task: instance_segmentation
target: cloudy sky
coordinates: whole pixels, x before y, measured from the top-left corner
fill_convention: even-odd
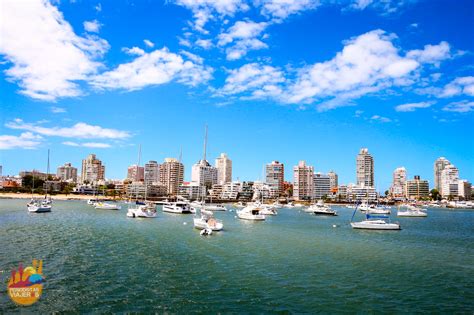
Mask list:
[[[472,138],[474,105],[474,5],[473,1],[269,0],[66,1],[5,0],[0,3],[0,119],[0,162],[6,174],[15,174],[22,169],[45,169],[47,148],[51,149],[52,168],[69,161],[78,166],[87,153],[95,153],[105,162],[107,178],[124,178],[127,165],[137,162],[138,143],[142,145],[143,160],[160,160],[182,154],[188,180],[191,166],[201,157],[204,125],[209,125],[208,158],[214,158],[224,151],[234,160],[234,179],[248,180],[261,178],[263,164],[276,159],[286,164],[288,180],[292,177],[291,167],[303,159],[322,172],[336,170],[342,183],[355,182],[355,157],[360,147],[368,147],[375,158],[376,182],[381,190],[388,188],[395,167],[405,166],[410,176],[419,175],[432,181],[433,160],[443,155],[460,168],[461,177],[474,181],[474,143]]]

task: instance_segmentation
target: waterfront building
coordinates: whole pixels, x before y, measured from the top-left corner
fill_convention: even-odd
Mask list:
[[[191,178],[193,182],[200,186],[204,186],[208,189],[212,188],[213,185],[217,184],[218,178],[218,172],[216,168],[209,164],[209,162],[205,160],[201,160],[192,166],[192,174]]]
[[[337,192],[336,197],[338,201],[347,201],[348,199],[348,186],[346,185],[339,185],[337,189]]]
[[[425,198],[429,197],[430,192],[429,189],[429,184],[428,180],[423,180],[417,175],[411,180],[407,180],[405,184],[405,197],[409,200],[413,200],[418,199]]]
[[[241,192],[240,190],[238,199],[244,201],[250,201],[252,198],[254,194],[253,187],[253,182],[247,182],[243,181],[241,187]]]
[[[360,201],[364,201],[373,202],[377,201],[378,197],[378,195],[374,187],[362,185],[358,185],[350,184],[347,187],[347,201],[351,202]]]
[[[283,194],[284,171],[284,165],[278,161],[273,161],[267,164],[265,169],[266,171],[266,182],[270,188],[270,198],[276,198]]]
[[[33,176],[33,174],[35,178],[38,178],[43,180],[47,180],[49,176],[53,177],[56,175],[54,174],[49,174],[41,172],[37,170],[34,170],[30,171],[21,171],[18,175],[22,178],[26,176]]]
[[[227,200],[237,200],[241,191],[242,191],[242,183],[238,182],[230,182],[232,183],[227,183],[223,185],[222,190],[222,199]]]
[[[136,198],[140,199],[145,198],[145,196],[146,188],[144,183],[140,181],[133,181],[125,186],[127,196],[132,199]]]
[[[440,193],[442,197],[447,198],[450,196],[458,196],[458,190],[459,170],[454,165],[450,164],[445,166],[441,172],[440,183],[441,187]]]
[[[227,183],[232,182],[232,162],[228,157],[226,153],[221,153],[219,157],[215,159],[215,166],[217,169],[217,183],[221,185],[223,185]]]
[[[466,180],[459,180],[458,183],[458,195],[459,199],[464,200],[471,200],[472,189],[471,191],[472,184]]]
[[[294,199],[299,200],[309,200],[312,198],[314,191],[313,192],[314,179],[313,181],[314,173],[314,166],[307,166],[305,161],[300,161],[298,165],[293,168],[294,173],[293,180],[293,195]]]
[[[192,200],[199,200],[205,197],[207,193],[207,190],[205,186],[198,185],[197,183],[193,182],[186,182],[179,186],[179,195],[187,199]]]
[[[145,164],[144,171],[144,181],[146,185],[151,185],[155,183],[159,183],[160,179],[160,165],[156,162],[158,161],[149,161],[149,162]]]
[[[330,196],[331,194],[331,181],[329,175],[323,174],[319,172],[314,174],[313,181],[314,179],[313,188],[313,198],[316,199],[320,199],[324,197],[326,198]]]
[[[217,184],[216,184],[211,187],[213,188],[209,190],[209,195],[211,199],[218,200],[222,199],[223,185]]]
[[[369,153],[367,148],[362,148],[357,156],[356,161],[356,173],[357,185],[361,186],[374,187],[374,160],[371,154]]]
[[[181,162],[174,158],[165,158],[163,163],[160,166],[159,176],[161,184],[162,184],[166,187],[167,195],[176,195],[178,192],[178,187],[183,183],[184,177],[184,166]]]
[[[252,199],[255,200],[267,199],[271,198],[270,186],[266,183],[261,181],[255,181],[253,184],[253,194]]]
[[[133,181],[144,181],[144,167],[139,166],[135,164],[129,166],[127,171],[127,175],[126,179]]]
[[[390,193],[392,198],[398,200],[402,200],[405,196],[405,185],[407,178],[407,173],[405,168],[404,167],[400,167],[395,169],[393,173],[393,177],[392,184],[390,188]]]
[[[327,175],[329,176],[330,182],[330,186],[331,192],[336,192],[338,187],[338,174],[331,170]]]
[[[73,182],[73,183],[77,182],[77,168],[73,167],[71,163],[66,163],[62,166],[57,167],[57,173],[56,175],[59,180],[67,182]]]
[[[105,166],[103,165],[101,160],[97,159],[95,154],[89,154],[86,159],[82,160],[81,182],[84,183],[88,182],[89,183],[96,183],[105,179]]]
[[[440,157],[435,161],[434,166],[434,184],[435,184],[434,188],[441,192],[442,189],[441,174],[445,167],[451,164],[446,158],[442,157]]]
[[[146,184],[147,195],[147,199],[149,197],[162,197],[167,195],[167,187],[162,184],[158,182],[154,182],[151,184]]]

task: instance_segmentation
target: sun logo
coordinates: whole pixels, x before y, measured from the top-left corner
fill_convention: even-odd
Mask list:
[[[31,305],[38,301],[42,293],[43,285],[42,283],[45,282],[45,278],[43,277],[42,270],[43,265],[41,260],[37,261],[36,259],[32,261],[32,265],[25,268],[20,264],[17,270],[12,270],[10,279],[8,283],[8,293],[13,302],[25,306]]]

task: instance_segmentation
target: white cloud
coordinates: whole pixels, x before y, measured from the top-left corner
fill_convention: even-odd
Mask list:
[[[204,60],[203,58],[199,56],[194,54],[187,51],[182,50],[181,49],[180,54],[185,56],[189,59],[193,61],[198,64],[203,64]]]
[[[448,84],[444,86],[443,90],[438,90],[434,93],[441,97],[451,97],[460,95],[465,94],[463,95],[474,96],[474,76],[467,76],[465,77],[459,77],[455,79]]]
[[[224,46],[235,42],[234,45],[226,49],[227,57],[228,60],[234,60],[239,59],[245,55],[246,55],[249,50],[255,50],[267,48],[267,45],[257,38],[265,29],[268,25],[268,23],[262,22],[258,23],[251,21],[237,21],[234,25],[229,28],[227,32],[223,33],[218,36],[218,46]]]
[[[226,78],[224,87],[217,91],[217,94],[222,95],[233,95],[248,91],[253,91],[252,96],[254,98],[262,98],[271,96],[275,96],[281,93],[281,89],[278,85],[285,81],[284,74],[282,71],[275,67],[260,65],[256,63],[247,64],[235,70],[231,70],[229,76]]]
[[[93,86],[99,89],[123,89],[131,91],[139,89],[151,85],[157,85],[167,83],[173,80],[176,80],[181,83],[194,86],[207,81],[211,78],[212,69],[208,67],[200,65],[188,60],[184,60],[182,56],[168,51],[167,47],[143,55],[138,57],[130,63],[121,64],[115,69],[96,76],[90,82]]]
[[[374,121],[382,122],[383,123],[387,123],[393,121],[389,118],[377,115],[373,115],[370,119]]]
[[[423,50],[412,50],[407,53],[407,57],[418,61],[421,63],[432,63],[439,67],[440,61],[451,58],[450,49],[450,45],[444,41],[437,45],[425,45]]]
[[[83,23],[84,29],[88,32],[98,33],[100,29],[101,25],[97,20],[92,20],[94,21],[86,21]]]
[[[97,138],[112,139],[124,139],[130,137],[130,132],[105,128],[98,126],[91,125],[81,122],[77,123],[71,127],[44,127],[36,123],[26,123],[20,119],[15,119],[14,121],[8,122],[4,125],[8,128],[18,130],[24,130],[47,136],[53,136],[70,138],[91,139]]]
[[[386,15],[393,14],[399,11],[403,7],[412,3],[418,2],[415,0],[376,0],[378,1],[370,0],[352,0],[352,4],[348,7],[357,10],[363,10],[367,8],[371,8],[381,12],[382,15]],[[347,1],[340,1],[340,3],[344,5]]]
[[[97,12],[101,12],[102,10],[102,8],[101,3],[98,3],[94,8]]]
[[[33,149],[40,145],[42,137],[34,134],[30,132],[24,132],[20,136],[4,135],[0,135],[0,150],[19,149]]]
[[[425,108],[431,107],[435,102],[419,102],[417,103],[409,103],[396,106],[395,109],[398,112],[412,112],[416,110],[416,109]]]
[[[320,4],[320,0],[254,0],[255,5],[261,6],[261,12],[264,16],[268,16],[272,17],[277,20],[282,20],[286,18],[290,15],[298,13],[306,10],[315,9]]]
[[[153,48],[154,47],[154,43],[147,39],[145,39],[143,40],[146,46],[150,48]]]
[[[354,1],[353,2],[352,7],[356,9],[362,10],[366,8],[368,6],[374,1],[372,0],[356,0]]]
[[[199,46],[204,49],[210,49],[212,46],[212,41],[208,39],[199,39],[197,40],[196,40],[195,44]]]
[[[51,106],[53,107],[50,107],[51,112],[54,113],[66,113],[66,109],[59,107]]]
[[[221,17],[228,16],[234,16],[235,13],[239,11],[246,11],[249,7],[244,0],[175,0],[175,3],[184,7],[192,11],[195,19],[194,28],[200,32],[207,33],[207,32],[204,28],[205,24],[211,19],[215,18],[215,14]]]
[[[142,49],[138,47],[134,47],[130,48],[125,47],[121,49],[123,50],[122,51],[129,55],[136,55],[140,56],[145,54],[145,51]]]
[[[6,0],[1,3],[2,12],[0,52],[11,65],[5,72],[6,77],[13,82],[17,82],[21,88],[21,93],[36,99],[52,101],[62,97],[74,97],[82,94],[77,81],[86,80],[88,76],[95,73],[103,65],[95,60],[108,50],[109,46],[106,41],[95,36],[80,37],[75,34],[70,24],[66,21],[56,7],[45,1],[37,0],[26,1]]]
[[[191,42],[187,39],[186,39],[179,37],[178,36],[179,44],[179,45],[187,47],[191,47],[192,46]]]
[[[465,100],[463,101],[457,102],[453,102],[447,105],[442,109],[445,111],[463,113],[474,111],[474,102]]]
[[[91,142],[83,143],[79,143],[70,141],[66,141],[62,143],[64,145],[78,147],[97,148],[110,148],[111,146],[112,145],[105,143]]]

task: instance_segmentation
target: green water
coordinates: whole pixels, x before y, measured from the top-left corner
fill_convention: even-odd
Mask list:
[[[27,265],[34,259],[43,259],[46,282],[41,301],[25,309],[32,312],[154,312],[187,313],[191,312],[230,313],[265,313],[270,312],[313,313],[367,312],[372,313],[428,312],[433,313],[473,313],[474,306],[474,211],[429,209],[429,218],[399,218],[403,231],[354,231],[348,224],[353,210],[335,207],[340,212],[340,217],[316,217],[294,209],[281,209],[278,216],[269,218],[266,222],[249,222],[235,219],[235,212],[216,213],[224,222],[225,231],[204,238],[192,226],[192,216],[162,213],[155,219],[128,219],[124,211],[95,210],[82,201],[55,201],[52,214],[31,214],[26,211],[26,200],[0,200],[0,313],[18,311],[5,292],[10,270],[22,262]]]

